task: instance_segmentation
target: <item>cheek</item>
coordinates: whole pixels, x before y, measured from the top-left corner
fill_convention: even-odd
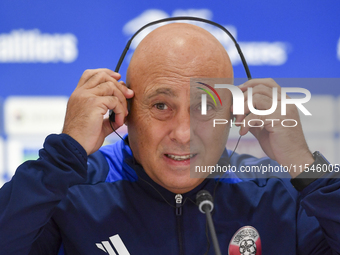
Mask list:
[[[147,143],[149,139],[149,124],[147,115],[143,115],[134,109],[132,107],[128,117],[127,128],[128,126],[128,132],[130,147],[132,151],[135,158],[136,158],[138,162],[141,162],[140,159],[143,158],[143,148],[145,149],[144,150],[148,148]]]
[[[211,123],[211,127],[207,128],[203,131],[202,130],[201,136],[204,141],[205,145],[211,147],[211,146],[220,148],[226,145],[227,137],[228,139],[229,129],[229,125],[227,124],[217,125],[214,127],[212,126],[213,124]]]
[[[143,106],[138,99],[139,98],[136,98],[132,101],[128,118],[129,136],[131,132],[131,134],[147,132],[148,130],[149,125],[150,121],[149,122],[150,117],[149,110],[144,107]]]
[[[224,150],[226,146],[227,141],[230,129],[229,124],[217,125],[213,128],[213,122],[212,120],[202,124],[196,128],[195,135],[197,141],[194,140],[195,144],[199,146],[199,152],[203,152],[205,164],[206,163],[209,165],[214,165],[217,161]],[[196,146],[192,147],[196,149]]]
[[[140,162],[141,158],[150,158],[150,154],[156,157],[156,153],[159,149],[162,141],[166,135],[166,127],[163,122],[158,121],[152,118],[148,112],[142,109],[135,112],[130,117],[128,121],[128,132],[129,136],[130,146],[136,159]],[[149,157],[145,157],[146,154]]]
[[[225,141],[229,134],[231,117],[232,116],[228,108],[228,110],[222,110],[215,113],[209,120],[205,121],[192,121],[193,125],[191,126],[192,130],[192,133],[202,138],[202,140],[206,141],[207,144],[208,140],[210,143],[214,143],[218,142],[218,144],[220,144],[222,139],[223,139],[223,143],[227,143]],[[214,120],[220,120],[215,122],[215,127],[214,124]]]
[[[213,130],[213,134],[215,141],[216,144],[219,144],[219,148],[224,148],[226,145],[227,139],[229,135],[230,127],[230,123],[232,119],[232,115],[230,112],[230,107],[228,107],[227,110],[224,110],[220,112],[216,115],[216,119],[222,119],[227,121],[227,123],[225,124],[215,124],[215,127],[213,127],[213,123],[211,123],[212,128]]]

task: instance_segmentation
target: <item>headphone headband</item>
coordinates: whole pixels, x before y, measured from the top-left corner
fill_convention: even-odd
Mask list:
[[[174,17],[157,20],[149,23],[140,28],[129,40],[126,45],[124,50],[120,57],[115,69],[115,72],[119,72],[121,65],[130,47],[131,43],[136,36],[143,30],[148,27],[157,24],[171,21],[184,20],[188,20],[197,21],[205,23],[210,24],[219,28],[227,34],[232,41],[233,41],[238,52],[242,62],[247,75],[248,80],[252,79],[248,66],[240,47],[236,40],[232,35],[226,28],[219,24],[215,22],[208,20],[196,17],[181,16],[179,17]],[[113,129],[111,121],[112,122],[116,121],[115,120],[115,116],[114,112],[110,110],[109,116],[110,122],[110,124],[115,133],[119,136],[119,134]]]
[[[179,17],[174,17],[157,20],[149,23],[140,28],[130,39],[127,43],[125,48],[122,54],[121,55],[119,60],[115,69],[115,72],[119,72],[122,63],[125,57],[133,39],[143,30],[148,27],[157,24],[171,21],[184,20],[190,20],[197,21],[205,23],[210,24],[219,28],[225,32],[230,38],[233,41],[238,52],[242,62],[247,75],[248,80],[252,79],[248,66],[240,47],[236,40],[232,35],[226,28],[219,24],[215,22],[208,20],[196,17],[181,16]]]

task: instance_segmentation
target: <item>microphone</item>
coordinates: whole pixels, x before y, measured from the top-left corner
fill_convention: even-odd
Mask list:
[[[214,246],[215,254],[217,255],[221,255],[221,253],[219,245],[214,226],[211,214],[211,212],[214,208],[213,199],[211,195],[208,191],[204,190],[202,190],[197,193],[196,198],[196,203],[199,208],[200,211],[207,216],[207,220],[212,240]]]

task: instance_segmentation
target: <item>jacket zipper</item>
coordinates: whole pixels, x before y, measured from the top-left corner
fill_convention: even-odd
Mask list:
[[[176,218],[177,228],[179,247],[179,253],[180,255],[184,255],[183,246],[182,233],[181,229],[182,217],[182,209],[183,196],[180,194],[176,194],[175,198],[176,204]]]
[[[175,198],[176,202],[176,216],[181,216],[182,214],[182,200],[183,198],[181,194],[176,194]]]

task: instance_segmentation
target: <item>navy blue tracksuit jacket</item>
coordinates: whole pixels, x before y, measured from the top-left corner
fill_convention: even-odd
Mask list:
[[[155,254],[159,255],[192,254],[199,255],[215,253],[206,236],[206,219],[195,204],[196,193],[203,188],[213,194],[218,178],[207,179],[192,191],[182,195],[182,199],[176,200],[176,195],[160,186],[151,180],[140,165],[135,162],[129,147],[122,140],[113,145],[105,146],[89,157],[81,146],[69,136],[62,134],[47,137],[39,159],[26,162],[19,167],[11,181],[4,185],[0,191],[0,255],[19,254],[99,254],[138,255]],[[217,185],[214,205],[213,218],[222,253],[227,255],[231,248],[230,243],[241,228],[248,225],[257,230],[261,243],[261,249],[258,244],[256,254],[271,255],[309,254],[340,254],[340,180],[335,178],[322,178],[312,183],[300,193],[295,190],[291,184],[289,178],[240,179],[231,173],[226,173]],[[239,168],[247,165],[278,164],[267,158],[257,159],[247,155],[235,155],[231,159],[231,164]],[[238,249],[239,254],[254,254],[252,250]],[[228,158],[227,150],[221,158]],[[329,177],[336,173],[328,173]],[[238,254],[234,251],[231,255]]]

